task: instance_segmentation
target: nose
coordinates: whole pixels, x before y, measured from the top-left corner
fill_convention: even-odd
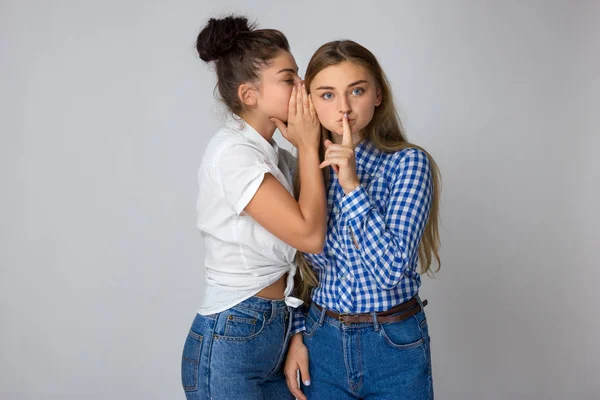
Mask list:
[[[347,96],[339,96],[340,100],[338,106],[340,115],[341,114],[348,113],[348,114],[352,111],[348,100]]]

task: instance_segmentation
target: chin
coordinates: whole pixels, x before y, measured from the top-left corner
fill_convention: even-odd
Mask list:
[[[342,136],[343,134],[343,130],[341,127],[337,126],[329,127],[331,126],[325,126],[326,129],[332,133]]]

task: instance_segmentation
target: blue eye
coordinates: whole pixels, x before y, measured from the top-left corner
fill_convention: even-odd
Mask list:
[[[321,97],[326,100],[332,99],[333,98],[333,94],[331,93],[324,93]]]
[[[352,90],[352,94],[355,95],[359,95],[363,93],[365,91],[361,88],[356,88]]]

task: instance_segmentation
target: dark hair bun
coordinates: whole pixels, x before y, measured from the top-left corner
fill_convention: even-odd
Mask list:
[[[196,45],[199,55],[202,60],[207,62],[216,60],[232,49],[235,45],[240,34],[244,32],[250,32],[254,27],[248,25],[248,19],[244,17],[229,16],[221,19],[211,18],[206,26],[201,31],[198,36]]]

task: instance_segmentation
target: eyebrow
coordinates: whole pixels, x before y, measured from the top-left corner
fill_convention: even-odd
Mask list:
[[[366,80],[358,80],[348,85],[348,88],[355,86],[362,83],[368,83],[368,81]],[[335,88],[331,86],[321,86],[316,89],[317,90],[334,90]]]
[[[296,68],[296,70],[291,69],[293,68],[286,68],[284,69],[283,69],[277,72],[277,74],[283,73],[285,72],[296,73],[298,72],[298,68]]]

